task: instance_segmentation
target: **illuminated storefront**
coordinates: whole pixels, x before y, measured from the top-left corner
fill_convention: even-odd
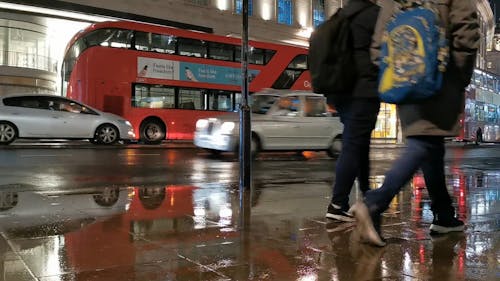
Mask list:
[[[396,141],[397,135],[397,115],[396,106],[392,104],[388,104],[382,103],[380,109],[376,125],[374,131],[373,129],[372,138],[377,139],[388,139]]]
[[[483,141],[488,142],[496,142],[500,141],[500,79],[498,76],[478,70],[475,70],[471,85],[466,90],[466,95],[463,125],[463,140],[475,140],[476,129],[481,126],[483,133]]]

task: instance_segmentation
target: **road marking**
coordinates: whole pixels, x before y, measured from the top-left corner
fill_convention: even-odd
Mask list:
[[[156,154],[145,154],[147,153],[141,154],[131,154],[121,153],[123,154],[119,154],[119,156],[158,156],[162,155],[158,153]]]
[[[22,155],[20,156],[25,158],[32,157],[62,157],[60,156],[66,157],[70,157],[74,155],[70,154],[60,154],[58,155]]]

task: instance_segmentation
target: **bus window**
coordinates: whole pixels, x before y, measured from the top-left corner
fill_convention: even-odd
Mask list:
[[[75,42],[66,55],[64,59],[62,68],[63,76],[63,80],[64,82],[69,81],[70,75],[72,71],[78,57],[85,48],[85,44],[83,39],[80,39]]]
[[[136,31],[134,37],[134,44],[133,48],[137,50],[144,51],[148,51],[152,48],[150,48],[151,44],[151,33],[143,32]]]
[[[277,89],[290,89],[294,83],[302,73],[303,72],[299,70],[295,70],[285,69],[287,70],[283,71],[273,85],[272,88]]]
[[[184,88],[179,90],[179,104],[178,108],[185,109],[193,109],[204,110],[205,108],[205,100],[203,91],[198,89],[188,89]]]
[[[265,53],[265,64],[269,63],[269,62],[275,54],[277,52],[274,50],[266,50]]]
[[[249,63],[254,64],[263,65],[264,63],[264,51],[263,49],[255,48],[251,48],[251,49],[249,56],[248,55]]]
[[[276,52],[276,51],[272,50],[268,50],[257,48],[255,48],[251,47],[248,59],[250,64],[254,64],[263,65],[268,63],[272,58]],[[237,46],[236,45],[235,52],[235,59],[236,63],[241,61],[241,47]]]
[[[107,43],[112,36],[115,29],[98,29],[88,34],[85,38],[86,43],[89,47],[94,46],[108,46],[109,44]]]
[[[154,51],[163,53],[174,54],[175,52],[175,48],[177,40],[177,38],[176,37],[172,35],[152,34],[152,39],[151,50]]]
[[[113,29],[111,35],[107,41],[102,43],[104,43],[108,46],[116,48],[131,48],[131,40],[133,36],[133,32],[131,30]]]
[[[208,50],[209,58],[218,60],[233,61],[234,59],[234,45],[226,44],[221,43],[209,42]]]
[[[96,30],[88,34],[85,38],[85,40],[88,46],[96,46],[98,45],[106,47],[125,48],[131,48],[131,41],[133,33],[131,30],[121,29],[116,29],[110,28],[112,29],[102,29]]]
[[[239,111],[240,108],[242,103],[242,94],[240,93],[235,93],[234,96],[235,94],[234,103],[234,111]]]
[[[208,110],[228,111],[232,111],[232,94],[231,92],[223,91],[210,91],[208,95]]]
[[[206,58],[207,52],[207,50],[206,46],[202,40],[183,38],[178,38],[178,50],[180,55],[197,57]]]
[[[134,90],[132,94],[132,107],[151,108],[175,108],[175,88],[166,86],[156,85],[154,86],[139,84],[134,85]]]
[[[303,54],[295,57],[290,63],[287,67],[280,75],[271,88],[280,89],[290,89],[303,72],[307,70],[307,55]]]
[[[154,101],[154,108],[174,108],[175,106],[175,88],[171,87],[163,86],[159,86],[155,87],[151,87],[150,90],[150,96],[153,103]]]
[[[303,54],[301,55],[296,56],[288,66],[287,68],[290,69],[307,69],[307,55]]]

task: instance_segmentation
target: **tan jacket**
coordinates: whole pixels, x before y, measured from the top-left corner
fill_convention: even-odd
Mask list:
[[[419,104],[399,105],[398,112],[404,136],[457,136],[459,129],[459,118],[464,109],[464,88],[469,84],[474,68],[477,50],[479,46],[480,30],[475,0],[435,0],[438,5],[440,16],[443,22],[446,23],[450,46],[450,60],[444,76],[443,86],[439,94]],[[380,51],[380,40],[386,24],[391,17],[396,5],[393,0],[380,0],[378,3],[381,7],[373,39],[371,51],[372,60],[377,64]]]

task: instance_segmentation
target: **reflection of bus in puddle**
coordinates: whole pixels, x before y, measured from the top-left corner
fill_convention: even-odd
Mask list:
[[[131,266],[139,263],[146,262],[163,258],[168,260],[168,268],[178,268],[181,261],[176,254],[186,251],[187,255],[202,256],[208,256],[220,254],[220,248],[214,247],[200,247],[206,243],[217,245],[221,243],[228,243],[238,236],[237,232],[229,226],[234,224],[231,200],[227,189],[218,188],[200,188],[193,186],[168,186],[162,187],[133,188],[133,197],[127,212],[98,223],[86,226],[79,231],[65,234],[65,239],[68,258],[71,265],[83,271],[116,266],[117,264]],[[238,247],[224,247],[229,249]]]

